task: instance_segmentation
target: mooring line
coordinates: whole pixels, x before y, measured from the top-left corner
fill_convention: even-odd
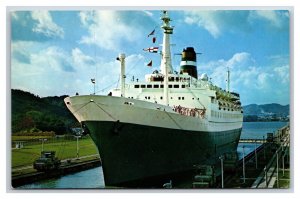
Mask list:
[[[99,105],[95,102],[94,102],[97,107],[98,107],[110,117],[114,120],[116,121],[118,120],[114,118],[111,114],[106,111]]]
[[[164,111],[172,121],[176,124],[178,128],[182,130],[183,128],[170,116],[167,111]]]

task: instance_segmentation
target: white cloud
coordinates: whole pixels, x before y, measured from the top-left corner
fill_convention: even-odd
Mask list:
[[[43,34],[48,37],[58,37],[63,38],[64,36],[64,32],[63,28],[62,28],[53,22],[52,18],[49,12],[44,10],[42,11],[32,11],[31,16],[33,20],[35,20],[39,22],[33,27],[32,31],[35,32]]]
[[[12,56],[11,63],[11,70],[12,88],[25,90],[43,96],[68,94],[69,95],[74,95],[77,91],[81,94],[89,94],[93,92],[93,85],[90,80],[92,78],[96,78],[96,92],[99,94],[107,93],[108,90],[116,86],[120,75],[120,62],[114,59],[107,61],[107,59],[96,57],[91,57],[78,47],[73,49],[68,52],[56,46],[45,46],[45,44],[34,42],[12,42],[12,55],[16,54],[16,53],[23,54],[29,59],[29,62],[23,62],[14,56]],[[130,81],[133,73],[137,79],[138,78],[143,77],[147,68],[144,64],[145,60],[144,56],[137,54],[133,54],[126,57],[126,73],[128,76],[126,81]]]
[[[149,11],[143,11],[147,16],[152,17],[153,15],[153,13]]]
[[[289,65],[286,65],[282,66],[276,67],[275,66],[274,71],[278,76],[279,77],[279,81],[280,81],[285,84],[285,83],[289,83],[290,79],[290,73],[289,69],[290,71]]]
[[[214,11],[188,11],[190,12],[186,12],[186,15],[185,22],[190,25],[195,24],[205,29],[215,38],[219,37],[221,34],[221,32],[219,24],[217,17],[217,13]]]
[[[255,61],[254,60],[249,53],[245,52],[240,52],[242,53],[237,53],[233,55],[233,56],[229,61],[228,59],[227,65],[228,67],[233,68],[238,68],[246,66],[253,65]]]
[[[76,48],[72,50],[72,59],[75,66],[84,66],[88,65],[95,64],[95,60],[91,57],[87,55],[86,55],[78,48]]]
[[[253,74],[254,71],[250,68],[254,65],[255,61],[248,52],[241,52],[233,55],[230,59],[226,60],[222,59],[215,61],[209,61],[211,62],[201,64],[200,68],[207,71],[209,73],[210,73],[213,80],[216,83],[223,86],[225,85],[224,83],[227,77],[226,73],[228,67],[231,71],[237,72],[235,71],[244,71],[249,70],[252,72],[247,74],[248,73],[241,74],[242,76],[247,75]],[[247,81],[247,78],[241,78],[241,80]],[[244,83],[247,84],[247,82]]]
[[[258,65],[253,57],[250,53],[244,52],[233,54],[233,56],[227,60],[220,59],[222,60],[211,61],[207,63],[201,63],[200,68],[206,70],[209,77],[212,77],[212,82],[218,86],[224,89],[226,88],[227,71],[227,67],[229,67],[231,72],[231,82],[230,86],[231,90],[240,93],[242,102],[246,104],[253,103],[253,98],[259,104],[274,102],[279,103],[286,103],[286,96],[289,96],[289,85],[290,81],[289,70],[289,65],[283,65],[273,64],[266,66],[262,66]],[[278,89],[281,92],[277,92]],[[277,57],[283,57],[281,56],[276,56]]]
[[[118,51],[122,42],[132,42],[138,40],[139,34],[140,34],[137,27],[128,25],[123,19],[117,11],[103,11],[99,12],[96,11],[92,12],[81,12],[79,14],[82,25],[88,29],[89,35],[82,37],[80,43],[93,44],[105,49]]]
[[[261,19],[266,21],[272,26],[279,28],[281,28],[283,24],[284,20],[285,19],[289,17],[289,13],[287,12],[280,12],[273,10],[258,10],[254,11],[250,11],[249,18],[248,18],[250,22],[253,22],[254,20]]]
[[[205,29],[215,38],[219,37],[225,32],[235,32],[237,31],[248,32],[256,26],[258,21],[267,21],[271,27],[280,28],[287,24],[285,20],[289,17],[289,13],[285,11],[271,10],[260,10],[252,11],[242,10],[238,11],[214,10],[210,11],[204,10],[200,10],[198,11],[185,11],[185,21],[187,24],[194,25],[194,24]]]
[[[59,72],[65,71],[68,72],[73,71],[71,60],[67,52],[60,48],[55,46],[51,46],[47,48],[46,48],[35,54],[31,54],[30,59],[31,64],[35,65],[36,66],[44,67],[48,68],[49,67],[53,69],[54,71]]]

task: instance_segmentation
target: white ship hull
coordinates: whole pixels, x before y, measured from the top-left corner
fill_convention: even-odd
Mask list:
[[[106,185],[121,186],[142,186],[142,184],[152,185],[161,183],[173,178],[175,174],[193,170],[194,165],[201,164],[215,164],[221,154],[229,152],[235,151],[239,140],[242,126],[242,121],[232,122],[217,122],[211,121],[206,117],[203,118],[181,115],[173,111],[170,107],[153,103],[119,97],[103,96],[77,96],[64,99],[66,104],[75,117],[86,126],[93,140],[97,146],[101,157],[105,183]]]

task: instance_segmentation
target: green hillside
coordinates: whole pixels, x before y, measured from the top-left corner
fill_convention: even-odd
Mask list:
[[[11,89],[11,115],[12,129],[12,133],[16,133],[22,131],[30,130],[34,129],[36,131],[53,131],[57,134],[63,134],[69,131],[70,127],[80,126],[74,117],[66,107],[63,100],[66,96],[59,96],[40,98],[40,97],[25,91]]]

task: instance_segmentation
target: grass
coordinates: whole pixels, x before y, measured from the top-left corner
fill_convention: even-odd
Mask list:
[[[11,164],[12,168],[17,167],[23,166],[32,165],[35,159],[37,159],[40,155],[42,147],[41,142],[36,142],[32,144],[25,144],[23,148],[19,149],[12,149],[12,162]],[[77,143],[76,139],[69,140],[63,139],[52,139],[47,142],[47,140],[44,144],[44,151],[56,151],[56,157],[62,160],[63,159],[76,158],[77,154]],[[79,138],[79,156],[85,156],[89,155],[98,154],[97,149],[90,137],[84,138]]]

